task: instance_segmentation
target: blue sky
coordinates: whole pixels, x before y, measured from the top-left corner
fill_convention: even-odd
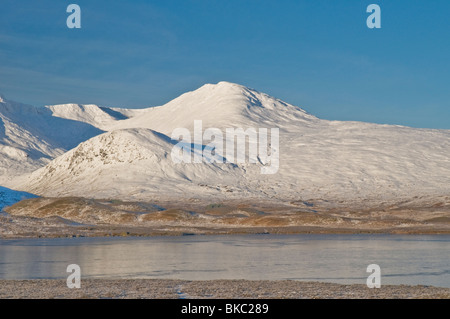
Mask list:
[[[301,107],[321,118],[333,120],[352,120],[432,128],[450,128],[450,0],[400,0],[392,1],[370,0],[299,0],[293,1],[237,0],[154,1],[58,0],[3,0],[0,4],[0,92],[10,99],[36,105],[64,103],[93,103],[106,106],[145,107],[164,104],[184,92],[195,89],[206,83],[214,83],[224,80],[249,86]],[[382,29],[368,29],[366,8],[371,2],[381,6]],[[66,7],[74,2],[82,8],[81,29],[68,29]]]

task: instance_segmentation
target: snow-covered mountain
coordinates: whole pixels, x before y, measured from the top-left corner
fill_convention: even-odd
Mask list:
[[[211,193],[205,185],[213,179],[228,185],[233,185],[245,172],[235,165],[214,163],[210,165],[196,164],[186,164],[174,165],[171,158],[171,152],[174,142],[163,134],[147,129],[128,129],[109,132],[93,138],[83,143],[59,157],[46,166],[32,173],[27,182],[25,188],[47,196],[73,196],[74,194],[100,198],[146,198],[150,195],[175,194],[182,194],[187,191],[195,191]]]
[[[127,119],[136,113],[137,113],[141,110],[121,109],[115,109],[106,107],[102,107],[92,104],[88,105],[76,104],[63,104],[57,105],[44,106],[51,111],[53,116],[61,118],[84,122],[103,130],[107,130],[107,128],[114,125],[118,121]]]
[[[17,180],[16,188],[46,196],[80,196],[146,200],[150,198],[200,198],[214,200],[244,198],[295,201],[303,199],[346,200],[373,200],[377,202],[393,201],[424,196],[447,196],[450,192],[450,130],[417,129],[399,126],[320,120],[300,108],[241,85],[225,82],[203,86],[195,91],[186,93],[162,106],[136,111],[114,109],[113,115],[93,107],[57,106],[49,108],[55,115],[86,122],[108,132],[88,140],[30,175]],[[199,164],[175,163],[170,156],[174,143],[169,137],[175,128],[186,128],[192,131],[195,120],[203,120],[203,128],[280,128],[279,169],[274,175],[261,175],[258,164],[203,163]]]
[[[115,123],[108,129],[143,128],[149,128],[170,136],[172,131],[176,128],[186,128],[193,130],[194,120],[203,120],[203,127],[213,127],[221,129],[232,127],[278,127],[282,128],[293,124],[302,125],[319,120],[298,107],[289,104],[261,92],[237,84],[226,82],[220,82],[216,84],[206,84],[198,89],[184,94],[162,106],[149,108],[140,114],[129,119]]]
[[[314,116],[309,114],[300,108],[284,102],[268,95],[240,85],[224,81],[216,84],[206,84],[196,90],[185,93],[164,105],[142,109],[131,109],[109,108],[91,105],[68,104],[45,106],[52,111],[53,116],[85,122],[105,131],[133,128],[148,128],[169,135],[176,128],[182,127],[192,129],[195,120],[202,120],[205,127],[216,127],[221,129],[229,127],[258,127],[264,124],[282,126],[287,123],[298,122],[309,122],[319,120]]]
[[[43,166],[59,155],[76,146],[81,142],[86,140],[103,132],[97,128],[84,122],[75,121],[52,116],[52,112],[49,109],[36,107],[7,100],[0,96],[0,184],[4,185],[17,177],[18,175],[31,172]]]

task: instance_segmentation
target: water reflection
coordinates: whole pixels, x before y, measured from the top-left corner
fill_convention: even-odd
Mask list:
[[[167,278],[193,280],[232,279],[275,279],[313,280],[343,283],[364,283],[368,275],[366,271],[367,265],[374,263],[380,265],[382,272],[382,284],[417,284],[450,287],[449,257],[450,253],[450,236],[344,235],[262,235],[236,236],[197,236],[141,238],[86,238],[50,239],[0,240],[0,279],[63,278],[67,277],[66,266],[73,263],[81,265],[82,277],[109,278]]]

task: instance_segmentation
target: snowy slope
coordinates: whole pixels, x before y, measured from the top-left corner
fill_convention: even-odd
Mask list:
[[[123,113],[129,113],[129,110],[111,109],[113,108],[101,107],[96,105],[68,104],[63,104],[57,105],[44,106],[51,111],[53,116],[87,123],[100,129],[105,129],[105,127],[111,126],[117,121],[128,119],[128,116]]]
[[[39,108],[15,102],[0,97],[0,184],[4,185],[20,174],[27,173],[45,165],[51,160],[77,145],[81,142],[101,133],[102,131],[88,124],[80,122],[54,117],[49,109]]]
[[[16,184],[21,189],[45,196],[73,195],[77,196],[131,198],[144,200],[157,197],[190,197],[210,199],[215,201],[227,198],[263,198],[272,200],[295,201],[303,199],[351,200],[396,201],[406,198],[429,196],[447,196],[450,192],[450,130],[415,129],[406,127],[355,122],[345,122],[321,120],[296,107],[252,89],[226,82],[221,82],[215,85],[207,84],[195,91],[186,93],[163,106],[142,110],[138,116],[107,123],[103,128],[111,131],[86,142]],[[168,155],[173,145],[168,139],[173,129],[185,127],[192,131],[194,120],[203,120],[203,128],[214,127],[222,129],[230,127],[280,128],[280,168],[275,175],[260,175],[259,164],[175,164]],[[164,134],[154,133],[147,128]]]
[[[104,133],[83,143],[59,157],[43,168],[33,172],[26,183],[26,188],[48,196],[70,196],[75,194],[89,197],[108,198],[147,198],[151,195],[157,195],[162,193],[179,195],[191,191],[197,191],[206,192],[200,185],[215,179],[220,180],[228,185],[237,181],[244,171],[235,165],[231,164],[192,165],[188,164],[172,165],[171,152],[174,143],[166,136],[148,129],[128,129]]]

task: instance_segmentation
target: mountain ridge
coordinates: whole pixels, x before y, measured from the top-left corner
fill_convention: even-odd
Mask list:
[[[1,161],[0,170],[0,183],[5,183],[19,175],[30,172],[46,164],[51,160],[77,145],[81,142],[101,133],[102,131],[95,127],[86,123],[55,117],[53,117],[50,110],[8,100],[3,98],[0,104],[0,157]]]
[[[127,119],[103,122],[106,132],[84,142],[69,152],[60,156],[44,167],[23,178],[14,184],[19,189],[37,193],[43,196],[81,196],[144,200],[150,196],[154,198],[201,198],[205,200],[239,198],[265,199],[284,202],[297,201],[302,198],[341,201],[362,201],[371,199],[380,202],[395,201],[399,199],[428,196],[444,196],[450,192],[450,130],[417,129],[408,127],[358,122],[329,121],[320,119],[299,108],[260,92],[237,84],[220,82],[216,84],[207,84],[194,91],[188,92],[161,106],[138,111],[135,116],[125,115]],[[280,167],[276,174],[268,176],[261,175],[258,164],[245,163],[241,164],[226,163],[220,164],[175,163],[169,158],[174,143],[167,143],[174,128],[185,128],[192,132],[195,120],[202,120],[204,129],[214,127],[224,131],[228,127],[255,128],[280,128]],[[100,156],[100,149],[109,158],[145,153],[145,158],[124,165],[119,161],[112,163],[101,163],[92,159],[93,154]],[[81,147],[85,147],[92,152],[80,152],[75,168],[79,175],[69,169],[67,165],[73,160],[73,153]],[[129,145],[139,145],[130,149]],[[140,134],[147,137],[142,140]]]

